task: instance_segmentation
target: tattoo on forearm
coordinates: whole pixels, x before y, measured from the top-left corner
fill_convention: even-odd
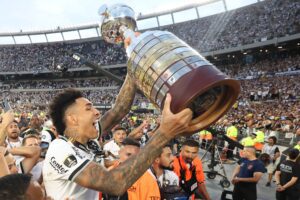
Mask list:
[[[126,187],[127,188],[129,188],[137,179],[139,177],[148,169],[153,162],[154,160],[161,152],[162,147],[170,140],[167,138],[162,134],[158,131],[157,132],[149,141],[145,148],[142,148],[139,154],[129,159],[118,168],[116,168],[116,173],[121,173],[121,177],[123,177],[125,181]]]
[[[168,138],[158,131],[149,141],[145,148],[142,148],[139,154],[130,158],[125,162],[116,168],[109,172],[104,169],[96,164],[89,165],[87,170],[81,176],[87,176],[86,180],[90,181],[88,183],[89,186],[94,189],[101,190],[102,192],[117,195],[122,195],[138,178],[142,176],[144,172],[148,169],[153,162],[156,157],[161,153],[161,149],[166,145],[169,140]]]
[[[136,91],[136,86],[134,82],[134,80],[127,75],[124,83],[116,99],[115,106],[110,110],[106,113],[104,115],[101,119],[101,122],[103,130],[108,130],[116,124],[128,113],[133,102]]]

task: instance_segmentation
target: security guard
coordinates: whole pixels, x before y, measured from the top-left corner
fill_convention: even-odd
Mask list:
[[[261,152],[263,148],[265,135],[263,131],[261,130],[256,131],[256,137],[254,139],[254,146],[257,152]]]
[[[255,133],[250,134],[252,135],[243,138],[240,142],[244,147],[250,147],[254,146],[254,142],[253,138],[257,136],[256,135]],[[244,151],[240,151],[240,157],[242,158],[244,157],[243,152]]]
[[[250,136],[246,136],[248,137],[243,138],[240,143],[245,147],[252,146],[254,146],[254,141],[252,137]]]
[[[300,142],[298,142],[298,144],[294,146],[294,149],[298,149],[300,152]]]
[[[235,141],[237,141],[238,130],[236,126],[235,127],[233,123],[231,126],[227,128],[226,133],[227,136],[231,139]],[[229,143],[227,149],[228,149],[227,152],[227,159],[233,159],[233,152],[235,147],[233,143]]]

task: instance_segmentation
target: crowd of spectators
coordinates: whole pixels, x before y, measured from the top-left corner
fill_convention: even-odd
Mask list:
[[[263,38],[270,39],[300,32],[299,26],[300,16],[299,12],[300,5],[299,1],[289,0],[285,1],[273,0],[268,0],[231,11],[230,15],[221,14],[210,16],[187,22],[161,27],[162,30],[168,30],[174,33],[200,51],[213,50],[255,42]],[[286,119],[291,115],[293,119],[299,117],[300,74],[289,75],[288,72],[300,70],[300,55],[271,59],[265,59],[245,64],[241,62],[234,64],[218,65],[219,69],[230,76],[241,80],[242,91],[236,108],[230,111],[231,121],[239,121],[250,113],[255,121],[275,119]],[[76,68],[81,67],[81,63],[72,58],[73,53],[78,53],[90,60],[100,65],[106,65],[126,63],[126,55],[122,46],[112,45],[100,40],[88,42],[74,43],[64,43],[0,47],[0,71],[4,72],[11,71],[32,71],[55,70],[58,64],[67,68]],[[15,108],[21,110],[25,108],[29,111],[34,107],[41,106],[45,109],[53,97],[59,90],[69,87],[82,89],[87,97],[94,103],[113,105],[121,85],[104,77],[94,79],[78,79],[68,80],[64,79],[54,80],[7,80],[0,85],[0,89],[9,90],[1,96],[8,98],[9,102],[13,102]],[[222,16],[230,17],[224,28],[210,41],[203,42],[202,38],[206,38],[209,27]],[[146,98],[138,94],[133,104],[144,108],[149,102]],[[31,91],[38,88],[44,91]],[[281,125],[287,121],[282,120]],[[300,126],[295,124],[291,127]]]
[[[48,44],[13,46],[6,46],[0,47],[0,70],[3,72],[28,71],[38,72],[43,71],[52,71],[56,70],[58,65],[62,67],[69,68],[77,68],[82,67],[80,63],[71,57],[74,53],[78,53],[82,55],[86,58],[100,65],[116,64],[125,63],[126,59],[126,56],[123,49],[120,46],[108,44],[102,40],[96,40],[98,41],[80,43],[68,44],[62,43]]]
[[[113,106],[120,89],[120,84],[106,77],[86,78],[77,79],[35,80],[10,80],[0,83],[0,103],[5,99],[12,105],[13,112],[8,112],[1,116],[0,129],[0,165],[1,171],[0,176],[7,176],[0,180],[12,189],[9,178],[19,177],[7,175],[13,173],[30,173],[34,176],[18,176],[28,182],[32,180],[42,182],[42,177],[53,172],[47,173],[47,167],[42,167],[45,154],[52,140],[58,137],[58,133],[47,115],[49,104],[60,91],[65,88],[78,88],[83,91],[84,96],[101,108]],[[266,59],[246,64],[240,63],[219,66],[220,70],[241,81],[241,93],[236,103],[228,113],[215,124],[221,125],[224,130],[232,125],[238,127],[239,133],[246,131],[252,135],[255,129],[262,129],[266,132],[276,132],[291,138],[297,135],[297,146],[299,146],[300,114],[300,55],[278,59]],[[267,0],[259,3],[232,11],[231,15],[226,24],[212,41],[200,40],[207,37],[208,28],[221,16],[216,15],[189,22],[163,27],[179,35],[186,41],[202,51],[213,50],[250,43],[263,39],[270,39],[300,32],[300,2],[295,0]],[[0,71],[31,71],[36,72],[46,70],[54,71],[58,64],[67,68],[80,68],[81,64],[72,58],[72,53],[79,53],[90,60],[100,65],[107,65],[127,62],[123,47],[110,45],[100,41],[82,43],[0,47]],[[111,141],[121,146],[116,139],[118,129],[124,132],[128,131],[130,137],[138,135],[139,142],[138,146],[145,145],[155,128],[164,126],[158,113],[147,110],[149,102],[143,95],[137,92],[131,112],[124,117],[121,123],[113,128]],[[63,167],[56,162],[55,157],[51,157],[50,165],[59,173],[65,173]],[[75,157],[70,156],[62,163],[70,168],[78,164]],[[276,176],[277,193],[288,184],[280,183]],[[99,157],[104,166],[109,167],[108,163]],[[19,195],[10,190],[10,195],[14,197]],[[96,130],[97,123],[93,120],[93,130]],[[98,142],[102,145],[103,140],[111,138],[100,138]],[[7,162],[14,156],[13,165]],[[9,194],[2,188],[2,196]],[[134,107],[141,108],[138,115]],[[237,180],[241,177],[234,177],[232,181]],[[299,151],[295,149],[292,153],[296,151],[298,157]],[[28,190],[26,185],[23,193]],[[29,195],[36,195],[34,191]],[[0,114],[3,110],[0,106]],[[111,166],[116,164],[110,162]],[[40,185],[35,182],[36,187]],[[255,154],[252,148],[251,153]],[[21,161],[20,156],[24,156]]]
[[[300,88],[300,75],[285,75],[281,76],[261,76],[257,78],[240,80],[241,84],[241,93],[237,103],[234,107],[228,114],[226,119],[229,121],[238,123],[242,126],[246,124],[249,115],[256,126],[260,126],[264,123],[272,123],[273,128],[287,132],[291,131],[291,132],[299,126],[300,112],[299,113],[300,105]],[[30,91],[23,88],[23,92],[11,90],[3,95],[7,98],[9,102],[13,102],[14,107],[21,112],[25,110],[29,112],[33,109],[40,108],[41,110],[46,109],[49,103],[56,93],[57,94],[63,86],[70,86],[84,89],[84,93],[88,99],[97,104],[110,106],[114,104],[117,95],[120,88],[120,86],[104,78],[104,82],[100,80],[91,80],[84,83],[87,80],[74,81],[78,84],[73,85],[68,82],[59,81],[51,83],[51,88],[47,87],[48,81],[43,82],[35,81],[31,85],[29,82],[15,83],[14,86],[23,85],[28,83],[29,84],[23,87],[29,89],[47,88],[43,91]],[[145,97],[140,94],[137,94],[133,105],[138,108],[148,108],[149,101]],[[115,86],[108,89],[105,86]]]
[[[275,59],[269,58],[261,60],[256,62],[252,62],[247,64],[241,64],[240,62],[235,64],[223,65],[217,65],[218,68],[223,72],[232,77],[238,78],[239,79],[256,78],[258,77],[271,75],[272,76],[278,73],[295,71],[300,69],[300,55],[295,55],[297,56],[288,56],[284,58],[279,58]]]
[[[50,89],[61,89],[70,87],[75,88],[79,88],[100,87],[108,87],[119,86],[119,84],[114,81],[113,81],[106,77],[102,77],[99,79],[93,79],[67,80],[63,79],[57,80],[27,80],[15,82],[16,81],[8,81],[4,84],[6,89]]]
[[[300,98],[299,93],[300,95],[300,85],[299,78],[300,80],[300,75],[296,75],[294,76],[289,76],[269,77],[265,77],[258,79],[246,80],[242,80],[241,83],[242,88],[242,92],[240,96],[243,100],[258,101],[275,100],[279,101],[296,100]]]
[[[9,102],[14,102],[14,106],[18,107],[21,106],[25,105],[40,106],[47,106],[51,100],[56,94],[60,92],[60,90],[47,90],[49,91],[45,91],[15,92],[11,92],[7,93],[6,98],[7,98]],[[97,90],[85,90],[83,91],[84,95],[92,101],[92,102],[104,104],[108,104],[110,105],[114,103],[115,98],[118,93],[118,89],[99,89]]]
[[[217,50],[256,42],[294,34],[300,32],[300,15],[299,11],[300,7],[300,2],[295,0],[288,0],[284,1],[280,0],[265,0],[267,1],[260,2],[244,7],[235,10],[231,10],[229,15],[219,14],[202,18],[195,20],[162,27],[159,29],[167,30],[172,32],[192,46],[201,52]],[[218,29],[221,25],[214,30],[210,30],[210,28],[214,28],[213,24],[216,23],[217,18],[227,17],[225,27]],[[215,37],[207,37],[211,40],[202,40],[207,32],[211,34],[215,34]]]
[[[193,47],[201,52],[216,50],[252,43],[258,41],[294,34],[300,32],[300,16],[299,12],[300,6],[300,1],[290,0],[283,1],[277,0],[268,0],[234,10],[228,11],[229,15],[220,14],[209,16],[195,20],[175,24],[161,27],[158,29],[171,31]],[[100,65],[106,65],[124,63],[126,62],[126,55],[123,47],[106,43],[102,40],[74,43],[62,43],[33,45],[5,46],[0,47],[0,71],[4,72],[21,71],[31,71],[36,72],[48,70],[53,71],[59,65],[68,68],[78,68],[82,65],[72,58],[73,53],[78,53],[82,55],[86,58]],[[217,19],[227,17],[225,26],[219,30],[210,30],[211,28],[220,26],[213,26]],[[206,37],[210,33],[216,36]]]
[[[18,102],[22,100],[31,101],[38,104],[40,100],[38,96],[42,96],[46,99],[51,99],[51,91],[70,87],[75,88],[81,88],[88,91],[97,91],[95,96],[99,95],[97,92],[101,91],[102,97],[103,95],[102,91],[108,91],[104,89],[108,88],[114,93],[108,92],[109,96],[113,96],[108,101],[113,100],[115,95],[119,89],[120,85],[114,82],[107,79],[106,77],[102,79],[90,80],[79,80],[71,81],[67,80],[53,81],[28,81],[16,82],[10,85],[9,86],[11,92],[9,96],[10,96],[12,101],[16,101]],[[253,79],[245,80],[240,80],[241,84],[242,90],[240,97],[241,101],[252,101],[250,102],[258,101],[275,100],[279,101],[292,100],[296,100],[300,98],[300,81],[299,83],[300,75],[295,75],[293,76],[284,76],[262,77]],[[106,99],[102,102],[99,98],[95,101],[101,103],[107,103]],[[42,89],[45,95],[41,95],[42,91],[31,91],[37,89]],[[40,101],[44,103],[48,101]]]

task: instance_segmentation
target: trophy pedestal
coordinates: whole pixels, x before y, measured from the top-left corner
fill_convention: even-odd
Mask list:
[[[188,107],[193,111],[193,119],[191,123],[188,132],[184,135],[190,135],[209,126],[211,124],[215,122],[225,114],[232,106],[235,102],[238,96],[239,86],[236,82],[236,80],[230,79],[225,75],[220,73],[216,73],[219,71],[215,67],[209,66],[202,66],[202,67],[195,69],[192,73],[188,73],[170,87],[169,93],[171,94],[172,98],[171,106],[171,110],[176,113]]]

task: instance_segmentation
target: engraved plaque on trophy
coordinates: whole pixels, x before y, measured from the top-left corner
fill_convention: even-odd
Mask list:
[[[125,49],[128,57],[127,70],[130,76],[134,78],[136,85],[153,104],[162,109],[166,94],[170,93],[172,97],[171,110],[176,113],[187,107],[193,111],[193,119],[189,127],[189,131],[184,135],[191,135],[197,131],[205,128],[215,122],[227,112],[236,101],[240,90],[240,85],[238,81],[230,78],[224,74],[187,44],[172,33],[165,31],[147,31],[137,36],[135,35],[136,23],[135,14],[132,8],[122,4],[117,4],[110,7],[105,5],[101,7],[99,12],[102,17],[102,22],[100,28],[103,39],[109,43],[120,44],[127,38],[131,39],[130,45]]]

